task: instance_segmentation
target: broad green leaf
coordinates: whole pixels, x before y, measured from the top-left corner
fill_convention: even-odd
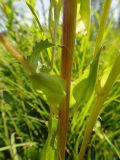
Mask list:
[[[102,76],[101,77],[101,84],[100,82],[101,88],[103,88],[105,84],[111,70],[111,66],[108,66],[104,71]]]
[[[55,44],[49,42],[47,38],[46,40],[42,40],[39,42],[37,42],[33,50],[34,52],[39,51],[41,51],[47,48],[55,46]]]
[[[49,125],[48,129],[49,133],[48,132],[48,137],[44,146],[41,152],[40,156],[40,160],[50,160],[48,159],[54,160],[58,160],[57,144],[57,136],[58,120],[56,118],[52,117],[51,118],[49,121]]]
[[[88,101],[91,96],[93,92],[96,81],[97,73],[98,64],[99,60],[100,52],[99,53],[93,61],[91,65],[90,66],[90,71],[88,77],[82,80],[81,80],[74,86],[73,91],[73,95],[76,101],[76,104],[79,105],[83,104],[87,101]]]
[[[32,65],[32,66],[36,68],[39,60],[39,55],[42,50],[55,46],[55,44],[50,43],[48,40],[48,39],[44,40],[39,41],[41,42],[36,42],[34,47],[33,48],[33,52],[30,58],[30,62]]]
[[[82,82],[82,80],[86,79],[88,77],[90,69],[90,66],[87,67],[87,68],[82,75],[82,76],[74,81],[71,86],[70,97],[70,108],[72,108],[76,103],[76,101],[73,94],[73,89],[74,91],[75,85],[76,87],[78,83]]]
[[[30,78],[34,87],[39,91],[40,91],[45,95],[48,102],[49,103],[55,105],[60,103],[65,95],[64,86],[64,81],[59,77],[55,75],[50,75],[46,73],[38,73],[40,74],[35,74],[30,76]]]
[[[89,30],[90,22],[90,17],[91,11],[90,13],[91,7],[91,0],[81,0],[79,1],[80,3],[80,12],[81,20],[83,21],[87,31]]]
[[[113,65],[109,75],[103,88],[104,95],[107,95],[115,81],[117,77],[120,73],[120,55],[119,53]]]
[[[33,7],[29,1],[27,0],[25,1],[30,10],[34,17],[34,18],[36,21],[42,33],[43,31],[43,29],[38,17]]]

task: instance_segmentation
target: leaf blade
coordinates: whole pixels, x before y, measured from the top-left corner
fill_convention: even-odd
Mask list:
[[[97,54],[96,58],[95,58],[90,66],[90,71],[88,77],[83,79],[82,81],[81,78],[79,82],[78,80],[78,83],[74,86],[73,91],[73,95],[77,105],[81,105],[85,103],[87,101],[88,101],[91,96],[93,92],[96,81],[97,75],[97,71],[100,54],[101,50],[100,48],[99,54]]]
[[[55,105],[60,103],[65,95],[65,90],[64,92],[65,85],[63,80],[59,77],[55,75],[50,75],[46,73],[38,73],[40,74],[35,74],[30,76],[30,78],[35,89],[36,89],[43,92],[43,95],[44,93],[47,99],[48,103]]]
[[[80,0],[80,14],[82,21],[83,21],[87,31],[88,31],[90,26],[90,22],[91,8],[91,0]]]
[[[28,0],[25,1],[31,12],[39,27],[41,32],[43,32],[43,29],[38,17],[35,11],[34,10],[34,9]]]

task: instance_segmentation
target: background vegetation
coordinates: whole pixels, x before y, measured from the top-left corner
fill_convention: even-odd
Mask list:
[[[38,160],[39,155],[47,137],[48,133],[48,129],[49,109],[48,105],[33,88],[30,82],[28,75],[21,65],[11,56],[0,42],[0,160],[10,160],[8,159],[16,160],[20,159],[25,160]],[[18,0],[4,0],[0,2],[0,32],[4,33],[9,40],[18,51],[33,64],[36,66],[38,71],[50,73],[52,69],[55,73],[59,74],[60,67],[61,47],[61,29],[62,25],[61,21],[61,8],[60,4],[54,9],[52,2],[48,5],[42,0],[39,1],[31,0],[31,5],[36,12],[39,18],[39,22],[36,22],[35,15],[30,10],[26,3],[24,2],[19,6]],[[118,77],[111,90],[104,104],[104,107],[96,123],[92,137],[85,158],[87,160],[120,160],[120,115],[119,117],[120,109],[120,77]],[[82,27],[78,15],[77,24],[77,30],[75,44],[75,49],[72,73],[72,81],[82,76],[85,70],[89,65],[93,56],[96,36],[99,24],[103,1],[92,0],[92,7],[91,20],[90,33],[86,33],[86,29]],[[109,21],[106,28],[104,36],[104,42],[102,52],[100,59],[99,70],[97,82],[99,83],[99,78],[102,79],[103,84],[107,76],[118,52],[120,52],[120,6],[118,0],[117,8],[115,8],[113,3],[109,16]],[[65,160],[75,160],[81,145],[83,133],[85,129],[87,116],[89,115],[96,96],[94,92],[88,104],[87,102],[83,108],[82,104],[76,111],[72,106],[73,101],[71,101],[70,118]],[[46,39],[47,38],[50,44],[55,44],[55,47],[45,48],[43,47],[42,51],[36,51],[35,45],[42,39]],[[37,56],[38,61],[32,61],[31,54],[39,52]],[[118,12],[117,16],[113,13]],[[39,10],[38,6],[42,6]],[[47,7],[50,10],[46,10]]]

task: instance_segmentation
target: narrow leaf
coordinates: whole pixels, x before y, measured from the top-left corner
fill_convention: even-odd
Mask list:
[[[100,24],[97,37],[96,42],[96,44],[94,52],[94,55],[95,57],[98,52],[102,44],[103,39],[104,35],[104,33],[107,21],[108,17],[111,4],[112,0],[105,0],[104,3],[103,9],[100,21]]]
[[[38,17],[34,9],[28,0],[25,1],[31,12],[34,17],[34,18],[36,21],[42,33],[43,31],[43,29]]]

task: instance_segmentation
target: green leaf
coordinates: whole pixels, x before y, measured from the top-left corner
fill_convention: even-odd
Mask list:
[[[117,55],[119,56],[117,56],[115,61],[112,67],[108,77],[104,86],[102,90],[104,91],[101,91],[105,94],[103,95],[107,95],[114,83],[117,77],[120,73],[120,54]]]
[[[31,12],[34,17],[34,18],[36,21],[42,33],[43,31],[43,29],[38,17],[34,9],[31,4],[28,0],[25,1]]]
[[[8,19],[8,21],[7,26],[9,30],[9,27],[11,27],[14,16],[14,14],[12,8],[12,4],[7,3],[3,2],[1,2],[1,6],[5,13]]]
[[[87,31],[89,30],[90,23],[90,19],[91,7],[91,0],[80,0],[80,12],[81,20],[83,21]]]
[[[97,37],[96,42],[94,53],[94,55],[95,57],[98,52],[103,42],[104,32],[105,30],[108,17],[111,4],[112,0],[105,0],[104,3],[103,9],[100,21],[100,24]]]
[[[3,3],[4,10],[5,12],[8,17],[12,14],[12,9],[5,3]]]
[[[30,78],[32,82],[33,85],[36,89],[44,94],[48,102],[49,103],[55,105],[60,103],[65,95],[64,87],[65,89],[64,81],[59,77],[55,75],[50,75],[46,73],[38,73],[40,74],[35,74],[30,76]]]
[[[103,88],[105,84],[111,70],[111,66],[107,66],[109,67],[105,68],[105,70],[104,70],[102,75],[101,78],[100,84],[101,88]]]
[[[73,94],[74,94],[74,91],[73,91],[77,85],[77,84],[81,82],[88,77],[90,70],[90,66],[88,66],[86,70],[84,72],[81,77],[75,80],[71,86],[70,97],[70,108],[72,108],[76,103],[76,101]]]
[[[100,50],[99,53],[93,61],[91,65],[90,66],[90,71],[88,77],[83,79],[82,81],[81,78],[79,82],[78,80],[78,83],[74,86],[73,91],[73,95],[76,101],[77,106],[78,105],[81,105],[85,103],[87,101],[88,101],[91,96],[93,92],[96,81],[97,74],[98,62],[99,62]]]
[[[44,40],[39,41],[41,42],[36,42],[34,47],[33,48],[33,52],[31,56],[29,61],[32,65],[32,66],[36,68],[38,63],[39,57],[40,52],[45,49],[55,46],[55,44],[50,43],[48,40],[48,39]]]
[[[50,121],[49,119],[49,124],[48,131],[49,131],[47,139],[45,144],[41,152],[40,156],[40,160],[50,160],[48,159],[54,160],[58,160],[57,144],[57,133],[58,123],[58,119],[54,118],[56,117],[51,117]]]

